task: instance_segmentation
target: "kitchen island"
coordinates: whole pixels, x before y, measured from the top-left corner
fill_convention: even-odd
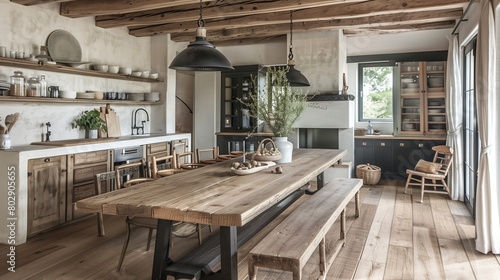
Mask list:
[[[32,215],[39,215],[40,223],[47,223],[48,216],[51,215],[50,219],[59,219],[54,223],[61,224],[66,222],[71,215],[67,213],[72,209],[71,196],[66,194],[66,184],[71,184],[66,176],[73,176],[68,164],[72,155],[107,151],[111,151],[117,148],[124,148],[132,146],[143,146],[151,144],[174,141],[185,138],[187,147],[190,147],[191,133],[180,133],[178,134],[156,134],[129,136],[124,136],[104,141],[97,139],[95,143],[80,145],[61,146],[39,145],[14,146],[8,150],[0,150],[0,196],[1,200],[0,217],[2,224],[0,228],[0,244],[18,245],[25,242],[29,234],[28,225],[33,219]],[[49,199],[51,204],[58,209],[47,209],[48,205],[42,205],[42,213],[30,213],[29,209],[34,202],[33,193],[28,192],[31,181],[37,174],[31,171],[28,164],[33,161],[47,164],[48,175],[43,169],[40,175],[47,176],[39,179],[45,186],[49,182],[56,182],[57,191],[53,188],[48,192],[41,193],[42,197]],[[40,190],[35,188],[34,192]],[[69,195],[72,190],[68,190]],[[47,213],[51,211],[55,213]]]
[[[294,151],[292,163],[282,164],[283,174],[274,174],[268,169],[250,175],[238,176],[230,170],[231,163],[241,159],[234,159],[149,182],[82,200],[76,203],[77,209],[91,213],[100,212],[109,215],[123,215],[158,218],[158,229],[156,237],[154,262],[152,279],[159,279],[161,271],[165,269],[162,264],[169,263],[170,232],[172,221],[180,221],[220,226],[220,254],[222,271],[219,275],[221,279],[238,279],[237,262],[237,228],[243,227],[309,182],[322,175],[324,171],[345,156],[346,150],[322,149],[300,149]],[[318,181],[318,189],[322,186]]]

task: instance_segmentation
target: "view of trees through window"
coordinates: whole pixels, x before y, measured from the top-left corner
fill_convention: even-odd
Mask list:
[[[362,87],[363,91],[362,98],[362,112],[361,116],[363,120],[378,119],[376,120],[391,119],[392,121],[393,115],[393,67],[389,66],[362,66]]]

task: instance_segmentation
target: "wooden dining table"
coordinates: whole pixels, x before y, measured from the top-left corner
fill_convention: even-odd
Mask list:
[[[76,206],[79,211],[92,213],[99,212],[109,215],[135,216],[157,218],[158,223],[153,264],[152,279],[165,278],[164,270],[169,260],[170,234],[173,221],[189,222],[215,226],[220,226],[220,257],[221,269],[216,278],[238,280],[237,257],[237,228],[244,226],[263,213],[312,180],[318,179],[318,189],[323,185],[323,172],[334,164],[339,162],[346,154],[346,150],[326,149],[295,149],[293,155],[293,160],[289,163],[279,164],[283,171],[280,175],[273,172],[274,166],[248,175],[236,175],[230,168],[233,161],[241,161],[241,158],[232,159],[145,183],[92,197],[76,202]]]

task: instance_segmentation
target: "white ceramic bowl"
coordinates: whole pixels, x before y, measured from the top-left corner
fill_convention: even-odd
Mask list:
[[[132,71],[132,68],[128,67],[120,67],[119,72],[119,74],[126,75],[131,75]]]
[[[119,71],[120,67],[115,65],[112,65],[108,67],[108,72],[110,73],[117,74]]]
[[[149,78],[153,79],[157,79],[158,77],[158,73],[151,73],[149,76]]]
[[[65,99],[75,99],[77,95],[77,93],[76,91],[66,90],[60,90],[59,93],[59,97]]]
[[[143,74],[142,73],[141,71],[135,71],[131,73],[131,76],[138,77],[139,77]]]
[[[147,78],[149,77],[150,72],[146,70],[147,71],[142,71],[142,77]]]
[[[108,72],[109,66],[104,64],[96,64],[92,67],[94,67],[94,70],[96,70],[100,72]]]
[[[79,99],[94,99],[95,97],[95,93],[93,92],[79,92],[76,94],[76,98]]]
[[[413,123],[403,123],[403,129],[415,129],[415,124]]]

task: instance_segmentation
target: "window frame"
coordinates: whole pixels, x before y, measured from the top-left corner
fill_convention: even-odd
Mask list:
[[[383,62],[378,62],[358,63],[358,87],[359,91],[358,98],[358,122],[373,122],[390,123],[394,122],[395,114],[394,107],[395,85],[396,74],[395,73],[396,70],[395,63],[390,61]],[[392,111],[393,117],[385,119],[371,119],[363,117],[363,103],[364,97],[363,88],[363,69],[370,67],[393,67],[393,77],[392,98],[393,102]]]

